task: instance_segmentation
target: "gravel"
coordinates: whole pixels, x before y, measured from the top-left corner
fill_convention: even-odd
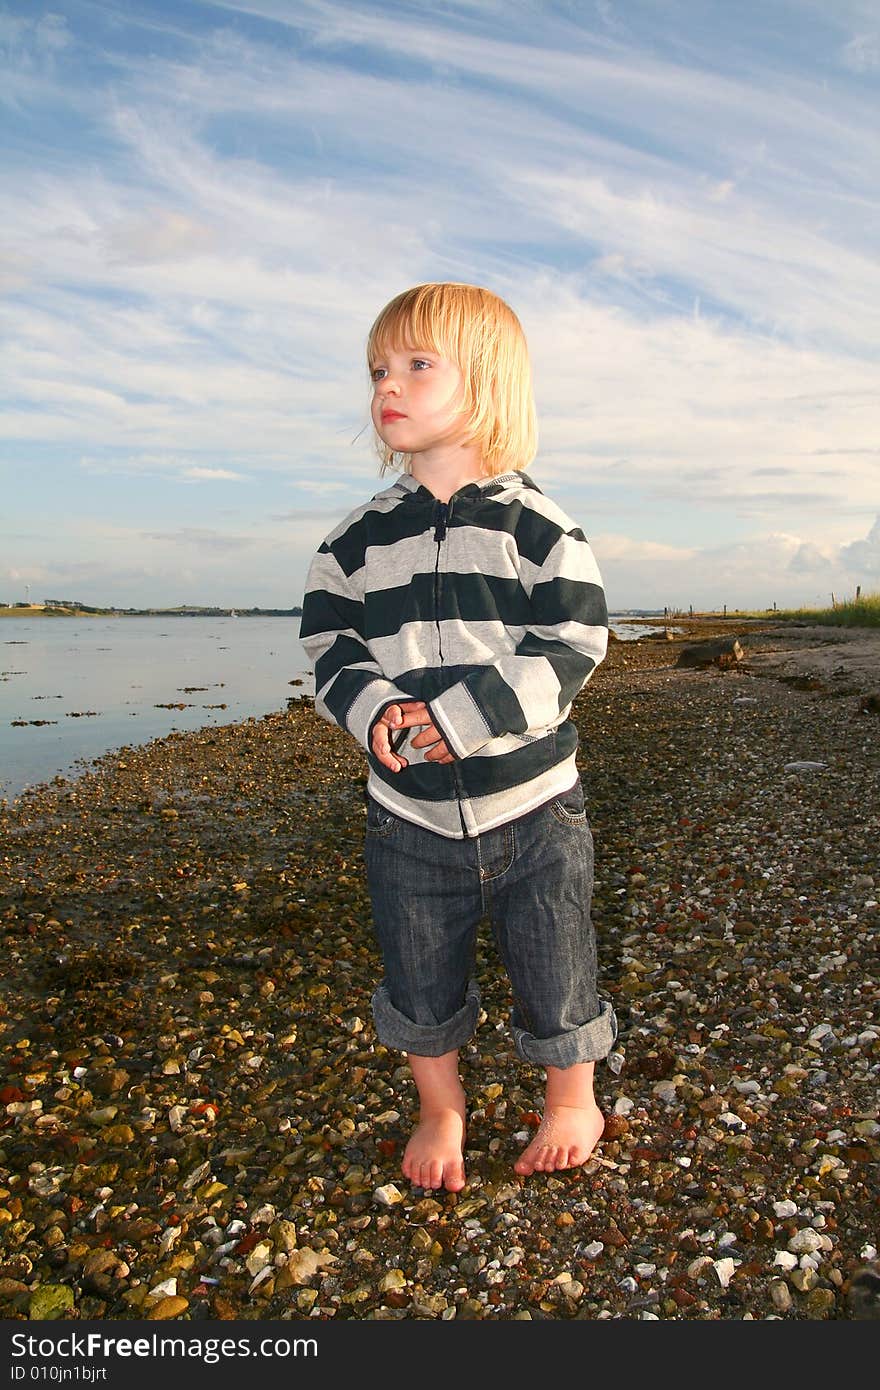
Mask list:
[[[622,1027],[615,1054],[597,1070],[597,1095],[608,1119],[596,1157],[582,1170],[519,1178],[511,1164],[538,1121],[543,1075],[516,1059],[509,1029],[509,987],[487,934],[477,951],[485,1014],[461,1067],[470,1102],[466,1188],[456,1195],[412,1190],[398,1168],[417,1103],[406,1066],[374,1039],[369,1001],[379,970],[362,867],[364,759],[346,736],[317,719],[307,696],[266,717],[117,750],[76,780],[59,779],[0,807],[0,1050],[0,1316],[12,1319],[833,1319],[851,1316],[850,1279],[877,1259],[880,1037],[877,1019],[880,804],[877,714],[860,711],[859,691],[803,688],[748,667],[677,669],[676,658],[695,628],[676,641],[613,642],[608,659],[575,705],[598,870],[594,908],[603,992],[613,999]],[[859,1308],[877,1301],[870,1277],[858,1276]],[[747,658],[761,631],[736,631]]]

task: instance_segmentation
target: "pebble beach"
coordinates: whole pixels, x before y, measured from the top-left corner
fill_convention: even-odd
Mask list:
[[[416,1094],[402,1057],[376,1042],[368,1003],[380,972],[362,866],[365,759],[348,736],[317,718],[307,695],[262,718],[180,734],[108,754],[77,779],[58,778],[0,806],[0,1318],[147,1320],[838,1320],[854,1315],[853,1274],[877,1261],[878,1215],[880,719],[869,698],[880,678],[800,677],[767,661],[780,639],[768,625],[683,624],[684,631],[617,642],[573,708],[597,863],[594,909],[602,993],[613,1001],[621,1030],[613,1055],[597,1068],[596,1098],[608,1118],[596,1155],[583,1169],[518,1177],[512,1163],[537,1126],[544,1077],[514,1055],[507,982],[487,932],[477,956],[484,1015],[460,1062],[470,1102],[466,1188],[458,1194],[412,1190],[398,1166],[416,1113]],[[745,656],[730,668],[680,668],[680,652],[698,638],[736,635]]]

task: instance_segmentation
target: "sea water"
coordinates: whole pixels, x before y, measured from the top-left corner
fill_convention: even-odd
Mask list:
[[[140,744],[172,732],[234,722],[286,708],[288,698],[315,690],[310,664],[298,640],[299,618],[192,617],[119,617],[0,619],[0,796],[8,797],[59,774],[73,775],[102,753],[127,744]]]
[[[35,617],[0,618],[0,797],[9,797],[58,775],[74,776],[101,754],[124,745],[141,744],[173,732],[232,723],[286,709],[288,698],[314,693],[313,670],[298,638],[299,617]],[[626,641],[649,629],[612,618],[611,627]]]

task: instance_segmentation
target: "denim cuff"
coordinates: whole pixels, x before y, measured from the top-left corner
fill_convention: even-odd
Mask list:
[[[385,1046],[419,1056],[440,1056],[459,1048],[473,1036],[477,1023],[480,1005],[480,991],[476,981],[471,980],[467,986],[464,1005],[450,1019],[436,1025],[421,1025],[411,1020],[394,1007],[384,981],[378,986],[372,997],[373,1016],[378,1039]]]
[[[523,1059],[538,1065],[565,1068],[584,1062],[603,1060],[611,1050],[618,1034],[617,1020],[611,1004],[600,1002],[600,1012],[595,1018],[573,1030],[550,1038],[539,1038],[523,1029],[513,1026],[513,1033],[516,1050]]]

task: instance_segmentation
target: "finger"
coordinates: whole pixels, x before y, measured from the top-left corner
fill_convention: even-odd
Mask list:
[[[378,723],[374,728],[371,743],[372,751],[382,765],[394,772],[398,772],[403,767],[407,765],[406,760],[396,753],[391,746],[388,727]]]
[[[426,726],[416,737],[413,741],[419,740],[419,746],[426,747],[443,740],[443,735],[433,722],[429,722]]]
[[[405,758],[395,754],[389,750],[386,754],[378,753],[376,755],[381,764],[389,770],[393,772],[399,772],[403,767],[407,766],[407,762]]]
[[[431,723],[431,716],[427,711],[425,705],[404,711],[396,727],[412,727],[418,725],[427,725]]]
[[[371,742],[372,749],[376,756],[381,758],[390,751],[390,739],[388,727],[381,720],[374,725]]]
[[[439,741],[440,737],[436,730],[432,730],[432,726],[429,726],[410,740],[412,746],[418,748],[428,748],[435,744]]]
[[[441,740],[425,755],[427,760],[442,762],[452,762],[453,758],[449,751],[445,742]]]

